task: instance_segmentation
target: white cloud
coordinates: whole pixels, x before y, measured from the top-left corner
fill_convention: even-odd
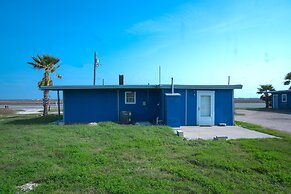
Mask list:
[[[244,89],[236,92],[236,97],[257,97],[256,93],[257,87],[261,84],[273,84],[276,89],[284,89],[282,83],[284,75],[290,70],[291,59],[288,55],[288,51],[290,47],[285,41],[284,37],[288,37],[278,30],[270,32],[265,30],[273,30],[272,27],[280,26],[284,29],[291,30],[280,23],[290,20],[290,14],[282,4],[277,6],[244,3],[238,5],[229,7],[227,11],[204,8],[187,5],[181,7],[174,12],[165,14],[159,17],[146,20],[137,23],[128,28],[127,32],[136,36],[144,36],[142,41],[126,50],[126,53],[135,53],[131,58],[132,66],[136,66],[136,61],[139,61],[139,65],[143,67],[145,72],[151,69],[157,68],[152,64],[161,64],[163,69],[163,80],[167,83],[173,75],[177,83],[190,84],[227,84],[227,75],[231,75],[231,83],[244,85]],[[270,9],[265,8],[271,6],[273,12],[269,13]]]
[[[133,24],[131,27],[126,30],[127,32],[132,34],[139,35],[157,33],[166,33],[175,34],[178,30],[178,32],[182,30],[183,26],[193,25],[196,24],[197,20],[202,17],[202,13],[198,11],[198,9],[190,5],[184,5],[175,12],[166,14],[157,18],[150,19]]]
[[[224,10],[215,10],[207,9],[187,4],[180,7],[174,12],[165,14],[156,18],[151,18],[134,24],[126,30],[129,33],[136,35],[154,34],[173,35],[177,35],[177,33],[194,33],[217,32],[223,32],[239,30],[272,24],[284,20],[288,19],[288,15],[290,18],[290,8],[284,4],[268,2],[261,3],[263,4],[257,3],[246,2],[242,3],[238,2]]]

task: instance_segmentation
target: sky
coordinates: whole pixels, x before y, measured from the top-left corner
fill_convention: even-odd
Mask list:
[[[47,54],[61,58],[59,72],[63,76],[60,80],[54,77],[54,85],[91,85],[93,78],[93,61],[94,51],[97,51],[101,66],[97,69],[97,84],[102,84],[102,79],[107,84],[118,84],[118,74],[125,74],[125,84],[159,84],[159,65],[162,70],[162,84],[170,84],[172,76],[176,84],[210,85],[221,84],[227,84],[228,75],[231,79],[231,84],[242,84],[244,89],[235,91],[235,97],[260,97],[256,93],[258,85],[271,84],[278,90],[289,88],[283,85],[284,77],[291,69],[291,0],[138,0],[49,0],[0,0],[0,55],[1,59],[0,84],[0,99],[42,99],[42,93],[37,86],[37,82],[41,80],[44,72],[32,68],[27,62],[32,61],[31,56]],[[50,94],[54,98],[56,94]]]

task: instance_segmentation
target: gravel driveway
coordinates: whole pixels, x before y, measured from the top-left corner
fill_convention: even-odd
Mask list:
[[[235,116],[235,120],[247,122],[264,126],[269,128],[290,132],[291,134],[291,112],[290,114],[286,113],[281,113],[265,111],[257,111],[249,110],[237,109],[238,110],[235,110],[236,114]]]

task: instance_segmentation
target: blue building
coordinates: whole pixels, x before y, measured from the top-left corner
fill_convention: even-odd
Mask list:
[[[234,89],[241,89],[243,85],[152,85],[102,85],[98,86],[50,86],[40,88],[46,90],[59,91],[63,91],[63,120],[65,124],[76,123],[82,123],[108,121],[119,122],[120,120],[121,112],[126,111],[131,112],[132,122],[141,122],[148,121],[154,123],[158,121],[164,124],[174,127],[178,127],[182,125],[216,125],[223,123],[230,125],[234,125]]]
[[[277,91],[271,92],[272,96],[272,105],[273,109],[291,109],[291,90],[280,90],[282,91]]]

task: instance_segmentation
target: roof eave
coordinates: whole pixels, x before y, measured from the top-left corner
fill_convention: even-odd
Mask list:
[[[75,85],[76,86],[43,86],[39,89],[44,90],[49,90],[53,91],[62,90],[71,90],[76,89],[74,90],[87,89],[113,89],[170,89],[172,85],[107,85],[89,86],[83,85],[79,86]],[[242,89],[243,85],[174,85],[175,90],[176,89],[187,89],[200,90],[198,89],[205,90],[226,89]]]
[[[272,91],[268,93],[272,93],[270,94],[274,93],[286,93],[291,92],[290,88],[289,90],[284,90]]]

